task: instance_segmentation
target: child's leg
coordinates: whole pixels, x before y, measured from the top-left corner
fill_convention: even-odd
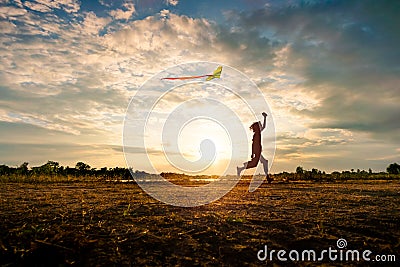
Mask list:
[[[260,161],[260,155],[262,154],[256,154],[254,158],[251,159],[253,160],[243,163],[243,167],[237,167],[237,175],[240,176],[240,174],[244,169],[248,169],[253,168],[257,166],[259,159]]]
[[[264,172],[267,177],[268,175],[268,160],[266,159],[261,155],[260,157],[260,161],[263,165]]]
[[[260,159],[260,155],[262,154],[256,154],[254,158],[251,159],[253,160],[246,162],[248,163],[244,163],[245,169],[248,169],[256,167]]]

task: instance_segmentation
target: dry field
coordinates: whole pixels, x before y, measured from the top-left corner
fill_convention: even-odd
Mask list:
[[[274,257],[272,261],[259,261],[256,253],[266,245],[268,249],[303,250],[321,251],[330,247],[336,248],[336,242],[340,237],[348,240],[346,249],[371,250],[372,255],[396,255],[397,264],[400,260],[400,183],[396,181],[369,182],[325,183],[281,183],[265,184],[253,193],[246,192],[247,184],[242,182],[232,191],[220,200],[208,205],[194,208],[184,208],[165,205],[150,197],[135,184],[111,183],[0,183],[0,265],[7,266],[155,266],[258,266],[262,265],[291,266],[320,266],[320,262],[307,261],[283,262]],[[378,262],[343,262],[326,259],[322,265],[373,265]],[[380,266],[397,265],[386,262]]]

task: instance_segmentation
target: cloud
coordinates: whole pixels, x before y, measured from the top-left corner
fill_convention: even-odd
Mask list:
[[[119,153],[114,151],[110,145],[89,145],[67,144],[63,143],[55,144],[20,144],[16,143],[12,144],[0,142],[0,150],[7,154],[8,160],[7,164],[14,166],[18,166],[24,162],[29,162],[31,166],[38,166],[44,164],[49,160],[60,162],[61,165],[66,166],[75,166],[76,162],[82,161],[89,164],[92,167],[98,168],[106,166],[111,167],[120,166],[120,162],[123,161],[123,156]]]
[[[57,124],[52,121],[48,120],[45,116],[33,116],[29,114],[19,114],[7,112],[3,111],[5,110],[0,110],[0,121],[7,122],[19,123],[23,122],[23,123],[35,125],[52,130],[62,131],[68,133],[70,133],[76,135],[80,134],[80,132],[68,126],[60,124]]]
[[[52,10],[53,9],[59,9],[64,11],[68,13],[75,13],[79,11],[80,9],[80,2],[76,0],[56,0],[58,1],[52,0],[36,0],[34,1],[27,1],[23,2],[23,5],[31,9],[32,10],[42,12],[48,12]]]
[[[277,137],[277,146],[280,154],[282,158],[289,159],[300,158],[304,159],[314,154],[313,158],[317,153],[315,152],[324,150],[329,151],[328,147],[334,147],[354,143],[353,134],[349,131],[341,129],[329,129],[321,128],[319,129],[309,129],[303,135],[302,133],[290,132],[279,133]],[[311,155],[306,152],[311,149],[315,151]]]
[[[132,15],[136,13],[136,11],[135,7],[133,3],[124,3],[123,5],[123,9],[120,9],[112,10],[108,13],[115,19],[122,20],[128,20]]]
[[[111,5],[111,4],[104,0],[99,0],[99,3],[103,6],[110,7]]]
[[[166,0],[166,4],[169,5],[175,6],[178,5],[179,1],[177,0]]]
[[[16,28],[16,25],[13,23],[9,21],[5,21],[0,24],[0,31],[4,34],[9,34],[15,32]]]
[[[14,20],[21,16],[25,15],[28,12],[24,9],[11,6],[0,6],[0,18],[5,19]]]
[[[105,28],[107,24],[111,22],[111,19],[106,17],[99,17],[93,12],[89,12],[85,13],[84,19],[82,23],[75,26],[78,30],[79,28],[83,34],[87,34],[91,35],[98,36],[99,32]]]
[[[30,2],[26,1],[28,2],[24,2],[24,6],[32,10],[40,12],[50,12],[52,9],[47,5],[37,2]]]
[[[166,40],[160,37],[154,45],[159,45],[159,56],[164,54],[165,62],[160,58],[164,65],[168,64],[179,51],[181,45],[195,48],[199,44],[207,45],[207,34],[211,28],[206,20],[199,20],[171,14],[168,20],[158,15],[141,21],[133,22],[129,31],[119,30],[101,36],[100,32],[112,21],[109,17],[102,18],[91,12],[82,12],[80,21],[70,23],[52,16],[40,18],[35,13],[29,13],[19,20],[20,26],[18,30],[23,39],[18,42],[12,42],[13,35],[2,36],[2,41],[11,44],[1,48],[2,69],[0,75],[2,79],[1,121],[23,125],[24,129],[33,126],[52,132],[60,132],[76,137],[67,137],[72,144],[92,144],[95,140],[83,140],[82,136],[102,137],[103,142],[120,143],[123,119],[126,106],[132,93],[145,79],[159,70],[159,66],[152,62],[150,57],[133,56],[145,53],[156,56],[151,39],[144,39],[140,36],[152,34],[148,29],[156,29]],[[136,36],[143,41],[142,46],[133,43],[127,52],[121,51],[120,38],[124,33],[129,43]],[[48,138],[44,137],[37,141],[38,145],[47,143]],[[170,54],[169,47],[172,43],[176,47],[175,52]],[[109,40],[115,41],[116,47],[109,47]],[[186,23],[189,25],[173,25],[176,23]],[[175,40],[177,35],[181,40]]]
[[[82,13],[82,22],[69,22],[57,17],[51,16],[40,17],[36,14],[30,12],[18,19],[17,33],[9,30],[9,34],[0,36],[1,43],[6,44],[0,47],[1,60],[0,75],[2,81],[1,90],[2,96],[0,100],[1,120],[11,122],[37,126],[50,130],[62,131],[74,135],[99,135],[110,142],[117,142],[119,138],[117,129],[123,119],[123,114],[130,95],[128,88],[136,86],[129,82],[130,73],[122,74],[119,68],[113,69],[112,65],[128,63],[128,59],[116,59],[111,55],[105,53],[100,41],[99,31],[107,25],[111,18],[99,18],[93,13]],[[5,21],[0,21],[0,25],[10,28],[15,24]],[[74,142],[78,142],[81,137],[77,137]],[[16,33],[20,38],[15,41]],[[10,12],[15,15],[20,13]]]
[[[74,166],[76,162],[83,161],[94,167],[101,167],[105,166],[110,167],[120,166],[124,160],[123,155],[114,149],[114,145],[110,144],[105,132],[90,133],[84,133],[76,135],[55,129],[49,129],[34,125],[21,122],[8,122],[0,121],[0,164],[20,165],[23,161],[28,161],[32,167],[43,164],[50,160],[58,161],[63,165]]]
[[[281,49],[275,51],[275,67],[282,70],[287,77],[301,77],[295,83],[296,93],[303,92],[310,95],[310,99],[315,99],[318,105],[302,105],[305,96],[298,98],[299,103],[285,103],[294,115],[311,118],[315,121],[307,126],[314,128],[337,128],[370,133],[373,138],[397,140],[400,132],[400,127],[396,119],[399,112],[399,106],[395,104],[400,100],[398,87],[400,54],[396,46],[400,38],[399,32],[392,27],[400,23],[398,13],[400,6],[391,2],[378,3],[371,1],[340,2],[336,3],[325,2],[285,7],[273,8],[269,7],[250,13],[242,13],[237,21],[238,25],[243,28],[257,28],[259,32],[264,32],[277,42],[287,44]],[[273,74],[265,85],[272,87],[281,86]],[[275,99],[287,98],[286,93],[275,92]],[[288,85],[288,79],[284,79],[283,87]],[[280,53],[285,54],[280,59]]]
[[[140,70],[142,75],[152,75],[164,68],[172,65],[178,63],[196,60],[204,60],[204,55],[212,47],[216,33],[213,25],[205,19],[195,19],[170,13],[169,11],[164,10],[154,16],[149,16],[142,20],[132,21],[122,29],[108,33],[103,37],[101,42],[108,51],[112,51],[117,57],[124,58],[131,58],[135,65],[141,68],[130,67],[129,70]],[[208,54],[209,60],[215,60],[218,55],[218,50]]]

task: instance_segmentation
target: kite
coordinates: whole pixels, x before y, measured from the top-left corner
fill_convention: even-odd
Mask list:
[[[207,81],[209,81],[216,78],[220,78],[222,71],[222,66],[219,66],[213,73],[213,74],[202,75],[194,76],[173,77],[162,78],[162,80],[183,80],[194,79],[207,77],[206,80]]]

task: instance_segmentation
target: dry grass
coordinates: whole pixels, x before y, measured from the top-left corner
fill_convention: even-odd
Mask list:
[[[346,238],[349,249],[369,249],[375,254],[396,254],[399,259],[400,239],[400,182],[376,181],[368,183],[352,182],[338,184],[334,183],[300,183],[264,185],[253,193],[246,192],[247,184],[241,183],[222,199],[211,204],[195,208],[182,208],[165,205],[151,198],[134,184],[82,182],[78,183],[0,183],[0,265],[77,265],[81,266],[116,265],[150,265],[154,266],[187,265],[214,266],[229,265],[237,266],[266,264],[257,260],[257,251],[265,245],[272,249],[311,249],[320,250],[335,247],[337,238]],[[308,262],[302,265],[314,265]]]
[[[57,183],[63,183],[86,182],[97,182],[105,179],[103,177],[85,176],[75,176],[69,175],[65,176],[61,175],[0,175],[0,183],[29,183],[34,184]]]

